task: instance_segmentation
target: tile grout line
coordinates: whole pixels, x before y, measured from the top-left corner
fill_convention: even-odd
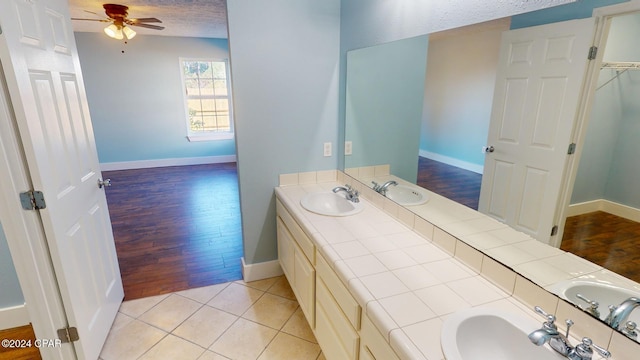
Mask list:
[[[275,335],[260,352],[259,357],[266,351],[280,333],[287,335],[310,344],[319,346],[318,342],[313,342],[294,334],[291,334],[282,330],[292,319],[300,307],[296,300],[289,298],[278,293],[271,292],[278,284],[281,279],[275,281],[263,290],[252,286],[239,280],[229,282],[212,297],[203,302],[193,299],[186,295],[175,292],[166,294],[161,300],[135,317],[123,312],[117,311],[122,315],[161,331],[163,336],[142,353],[139,358],[143,357],[170,335],[197,346],[203,351],[199,354],[199,358],[208,352],[224,356],[226,356],[210,349],[237,321],[241,318],[244,320],[276,331]],[[206,348],[186,338],[174,334],[174,331],[194,316],[197,312],[202,310],[205,306],[230,315],[235,317],[235,320]],[[192,301],[200,305],[189,316],[174,327],[169,331],[140,319],[140,317],[154,309],[174,294],[186,300]],[[277,328],[243,317],[253,306],[265,296],[266,294],[289,301],[295,301],[296,307],[283,323],[282,325]],[[232,284],[234,283],[260,292],[260,296],[256,298],[242,314],[238,315],[208,304]],[[322,349],[316,359],[322,355]]]

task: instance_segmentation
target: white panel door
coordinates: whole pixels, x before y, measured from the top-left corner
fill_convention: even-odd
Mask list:
[[[74,345],[79,359],[97,359],[123,297],[123,290],[104,190],[98,187],[98,180],[101,176],[90,117],[66,0],[1,0],[0,5],[0,24],[3,28],[0,43],[0,55],[18,127],[34,188],[43,191],[47,205],[40,213],[69,325],[78,329],[80,338]]]
[[[494,151],[487,153],[480,195],[479,210],[499,220],[548,244],[567,161],[567,152],[576,118],[583,81],[588,63],[588,52],[592,42],[596,19],[588,18],[503,32],[492,113],[487,146],[493,146]]]

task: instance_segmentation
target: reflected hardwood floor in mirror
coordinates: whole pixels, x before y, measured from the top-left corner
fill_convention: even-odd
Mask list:
[[[640,283],[640,251],[638,251],[638,243],[640,243],[640,223],[601,211],[597,211],[567,218],[561,249],[572,253],[635,281]]]
[[[126,300],[134,299],[237,280],[241,279],[241,257],[243,253],[236,163],[212,164],[112,171],[103,171],[103,178],[111,178],[112,187],[106,189],[106,193]]]
[[[482,178],[482,174],[480,174],[436,161],[422,157],[419,157],[417,185],[450,199],[476,210],[478,209],[478,205]]]

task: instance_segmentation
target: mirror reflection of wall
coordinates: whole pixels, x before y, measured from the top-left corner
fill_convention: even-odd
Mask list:
[[[417,37],[348,52],[347,59],[346,116],[348,120],[345,132],[345,139],[352,142],[352,155],[345,155],[345,168],[363,167],[385,164],[390,165],[393,174],[415,184],[417,176],[417,156],[419,140],[417,135],[421,120],[428,35]]]
[[[345,155],[345,169],[378,165],[390,165],[392,174],[476,209],[479,195],[484,156],[481,150],[487,137],[499,50],[501,33],[509,29],[510,19],[506,18],[488,22],[351,51],[347,55],[347,86],[345,139],[352,142],[352,155]],[[447,181],[449,188],[444,188],[438,174],[450,179],[452,173],[467,180],[456,184]],[[428,41],[428,50],[424,47]]]
[[[486,143],[491,114],[501,36],[502,32],[509,29],[510,18],[506,18],[433,34],[430,36],[425,87],[424,107],[420,135],[418,185],[474,209],[478,209],[478,203],[485,155],[481,150]]]
[[[576,253],[590,260],[640,282],[640,270],[628,266],[633,260],[637,240],[640,234],[640,193],[637,189],[640,182],[640,163],[636,160],[640,151],[640,84],[640,48],[629,44],[635,44],[637,35],[640,31],[640,14],[636,13],[617,17],[612,20],[594,99],[592,111],[588,126],[572,195],[562,249]],[[629,253],[627,261],[619,257]],[[608,255],[612,251],[617,252],[615,257]]]

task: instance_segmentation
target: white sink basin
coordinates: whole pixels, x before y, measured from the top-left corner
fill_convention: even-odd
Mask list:
[[[640,291],[636,291],[611,284],[611,283],[594,279],[574,279],[555,284],[550,290],[570,302],[579,306],[583,309],[587,309],[590,305],[580,299],[575,295],[580,294],[588,299],[599,303],[600,318],[604,320],[609,314],[608,306],[613,305],[617,306],[625,300],[631,297],[640,297]],[[640,324],[640,312],[634,310],[630,315],[629,320]]]
[[[448,316],[442,326],[441,343],[443,352],[447,360],[511,360],[515,359],[526,360],[567,359],[546,346],[536,346],[528,338],[529,333],[541,327],[541,322],[537,322],[533,319],[515,313],[489,308],[480,308],[476,307],[459,311]]]
[[[346,199],[342,194],[337,194],[330,191],[322,191],[320,192],[308,193],[302,198],[300,202],[303,208],[317,214],[329,216],[348,216],[356,214],[362,211],[363,209],[362,203],[355,203]]]
[[[403,206],[420,205],[426,203],[429,199],[428,193],[423,189],[418,187],[403,185],[405,184],[399,184],[395,186],[388,186],[386,193],[386,197],[392,200],[398,204]]]

